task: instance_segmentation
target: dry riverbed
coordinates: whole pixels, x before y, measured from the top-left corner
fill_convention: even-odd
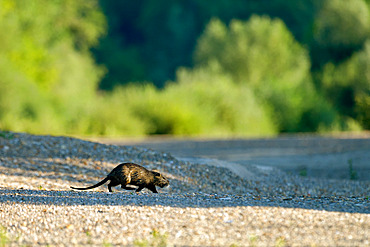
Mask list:
[[[179,161],[170,155],[143,148],[107,145],[64,137],[41,136],[13,133],[1,133],[0,139],[0,241],[15,245],[30,245],[73,246],[88,245],[96,246],[125,245],[143,246],[148,245],[233,246],[303,246],[326,246],[341,245],[368,246],[370,233],[370,185],[369,181],[355,181],[342,179],[332,180],[289,175],[277,169],[271,168],[267,171],[257,167],[250,167],[251,174],[255,174],[255,180],[244,179],[225,168]],[[169,178],[171,186],[154,194],[146,190],[140,193],[134,193],[116,188],[114,193],[108,193],[105,185],[91,191],[72,191],[69,186],[84,186],[91,185],[101,180],[114,167],[120,163],[128,161],[138,163],[150,169],[158,169]]]

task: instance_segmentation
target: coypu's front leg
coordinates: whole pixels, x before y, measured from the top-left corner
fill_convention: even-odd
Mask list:
[[[158,193],[156,189],[155,185],[151,185],[151,186],[146,187],[154,193]]]
[[[140,192],[144,187],[143,186],[139,186],[136,190],[135,192]]]

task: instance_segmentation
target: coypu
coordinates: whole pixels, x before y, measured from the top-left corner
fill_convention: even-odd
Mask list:
[[[109,173],[105,179],[98,183],[89,187],[83,188],[70,187],[73,189],[82,190],[92,189],[105,184],[109,180],[108,188],[109,192],[112,192],[111,186],[112,187],[122,184],[121,185],[122,188],[128,190],[135,190],[135,188],[131,187],[127,187],[127,185],[134,185],[139,187],[135,191],[137,192],[141,191],[144,187],[150,190],[154,193],[158,193],[155,186],[158,186],[162,188],[169,185],[169,181],[158,172],[154,170],[151,171],[139,165],[132,163],[122,163],[116,167]]]

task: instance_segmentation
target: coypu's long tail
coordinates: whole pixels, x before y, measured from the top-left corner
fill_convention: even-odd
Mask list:
[[[79,188],[73,187],[71,186],[70,188],[78,190],[86,190],[95,188],[100,186],[104,184],[109,180],[111,180],[107,177],[98,183],[89,187],[83,188]]]

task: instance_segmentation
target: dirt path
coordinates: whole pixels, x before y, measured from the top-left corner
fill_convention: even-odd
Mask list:
[[[369,139],[341,140],[312,137],[306,138],[297,137],[272,139],[215,141],[183,140],[152,141],[141,144],[173,153],[180,156],[176,150],[183,152],[185,158],[190,154],[204,163],[227,167],[239,175],[254,178],[256,181],[242,179],[227,169],[196,163],[185,163],[167,154],[144,148],[104,145],[68,137],[36,136],[19,133],[9,134],[0,138],[0,243],[11,246],[197,246],[369,246],[370,226],[369,188],[370,180],[355,181],[347,179],[331,180],[290,175],[270,166],[253,166],[251,161],[276,157],[289,158],[293,155],[333,155],[335,159],[345,151],[351,159],[356,153],[361,158],[353,159],[353,169],[358,169],[359,160],[367,160]],[[145,190],[137,194],[115,187],[112,194],[103,186],[90,191],[72,191],[69,186],[85,186],[101,180],[114,167],[122,161],[131,161],[152,169],[158,169],[170,179],[170,187],[160,188],[158,194]],[[230,163],[226,161],[205,159],[201,156],[214,158],[225,157],[246,157],[247,164]],[[242,168],[246,173],[242,174],[238,168]]]
[[[154,138],[152,139],[123,141],[121,140],[99,140],[102,142],[120,145],[134,145],[152,149],[158,151],[170,153],[180,159],[195,162],[205,163],[218,166],[227,167],[246,178],[251,178],[253,175],[250,171],[252,167],[257,167],[268,172],[268,167],[276,167],[290,173],[305,176],[318,177],[336,179],[347,179],[370,180],[370,133],[364,133],[360,135],[325,137],[310,135],[297,135],[281,137],[269,139],[237,139],[217,140],[183,139]]]

